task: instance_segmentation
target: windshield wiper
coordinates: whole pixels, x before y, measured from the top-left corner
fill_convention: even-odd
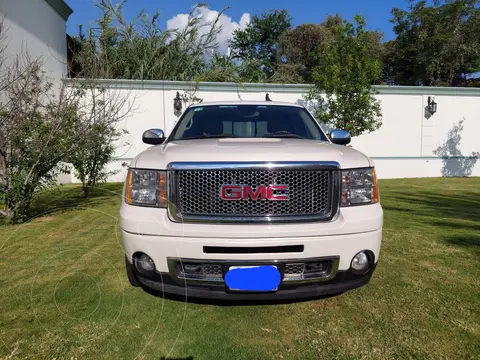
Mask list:
[[[271,134],[265,135],[262,137],[267,138],[293,138],[302,139],[306,139],[306,138],[299,135],[294,134],[290,133],[284,133],[280,134]]]
[[[209,139],[228,138],[234,138],[237,136],[229,135],[199,135],[201,136],[186,137],[178,139],[174,139],[173,141],[184,140],[203,139]]]

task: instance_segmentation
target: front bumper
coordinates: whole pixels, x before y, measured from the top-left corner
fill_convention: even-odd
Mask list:
[[[227,300],[266,300],[307,298],[335,294],[363,286],[369,282],[379,256],[381,241],[382,229],[365,233],[325,236],[288,238],[258,238],[254,239],[234,238],[201,238],[158,236],[134,234],[124,231],[122,233],[128,266],[142,284],[158,291],[183,296]],[[181,279],[172,270],[170,259],[180,259],[186,262],[190,259],[207,263],[223,262],[226,267],[233,265],[249,265],[253,262],[264,265],[297,262],[325,258],[335,259],[335,272],[331,278],[308,281],[282,281],[276,292],[251,293],[229,292],[223,281],[214,283]],[[370,271],[362,275],[355,275],[350,268],[351,260],[359,251],[369,250],[374,256],[374,265]],[[157,271],[149,276],[141,275],[132,264],[134,253],[145,253],[153,259]],[[242,249],[264,248],[266,252],[254,253],[205,253],[206,247],[216,247]],[[268,249],[274,247],[288,247],[302,245],[301,251],[294,252],[268,253]],[[283,280],[284,279],[283,268],[279,266]]]
[[[152,277],[146,277],[139,273],[131,263],[131,269],[141,284],[162,293],[172,294],[183,297],[187,300],[190,298],[204,298],[218,300],[245,301],[250,301],[267,300],[265,301],[300,299],[318,297],[338,294],[366,285],[370,280],[376,265],[373,266],[366,274],[360,275],[356,275],[349,271],[338,271],[333,279],[327,281],[317,282],[311,282],[296,284],[286,284],[284,281],[276,292],[255,292],[251,293],[241,292],[230,292],[223,283],[213,284],[193,284],[186,281],[180,281],[174,277],[169,273],[157,273]]]
[[[363,250],[369,250],[374,254],[375,262],[378,260],[381,247],[382,229],[363,233],[326,236],[296,237],[244,238],[235,238],[236,233],[231,233],[231,237],[208,238],[196,237],[162,236],[135,234],[122,230],[123,245],[128,261],[132,264],[132,256],[138,252],[145,253],[153,259],[157,272],[166,273],[170,271],[168,264],[168,258],[195,259],[209,261],[219,260],[224,261],[263,261],[267,263],[287,259],[299,259],[325,257],[339,257],[338,271],[349,271],[352,258],[359,252]],[[208,253],[204,250],[208,247],[239,248],[266,247],[264,248],[291,246],[300,245],[304,248],[298,252],[290,252],[272,253],[267,251],[260,253]],[[226,235],[226,229],[218,229]]]

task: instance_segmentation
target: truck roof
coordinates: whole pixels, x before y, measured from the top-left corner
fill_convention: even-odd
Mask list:
[[[247,105],[268,106],[285,106],[298,107],[303,108],[303,106],[295,103],[284,102],[274,101],[257,101],[247,100],[243,101],[237,100],[232,101],[220,101],[204,102],[190,105],[189,107],[215,106],[222,105],[226,106],[231,105]]]

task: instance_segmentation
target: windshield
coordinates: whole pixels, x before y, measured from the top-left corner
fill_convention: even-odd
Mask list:
[[[169,141],[205,138],[226,138],[230,137],[253,138],[269,137],[274,138],[294,138],[327,141],[326,137],[316,122],[306,110],[300,107],[290,106],[268,105],[210,105],[202,107],[194,107],[187,110],[180,120],[170,136]]]

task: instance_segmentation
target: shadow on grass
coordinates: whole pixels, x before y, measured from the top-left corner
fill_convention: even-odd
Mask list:
[[[161,357],[160,360],[194,360],[193,356],[188,356],[190,357],[182,358],[177,358],[165,357]]]
[[[478,220],[480,215],[480,195],[475,193],[475,198],[464,195],[460,197],[455,198],[447,195],[427,193],[423,193],[415,197],[401,197],[398,199],[419,205],[419,210],[444,218],[450,218],[466,220]]]
[[[396,206],[392,206],[388,204],[382,204],[382,207],[384,211],[391,211],[409,213],[416,211],[412,209],[407,209]]]
[[[480,235],[474,234],[476,235],[460,235],[445,237],[445,240],[449,243],[453,244],[454,245],[461,245],[465,246],[465,245],[469,246],[473,245],[476,246],[480,246]]]
[[[42,192],[34,199],[29,216],[31,218],[55,212],[61,212],[77,208],[85,207],[102,204],[104,205],[111,204],[116,204],[120,202],[122,191],[122,184],[116,183],[106,183],[91,189],[88,198],[83,195],[81,185],[63,185],[53,189]]]
[[[476,223],[456,222],[448,221],[432,220],[431,224],[438,227],[443,227],[453,229],[478,231],[480,234],[480,223]]]
[[[438,230],[437,234],[441,239],[450,244],[462,246],[480,246],[480,192],[468,191],[462,191],[461,185],[456,189],[446,186],[446,190],[442,192],[442,184],[437,184],[434,186],[440,190],[434,193],[430,190],[420,189],[414,189],[403,192],[396,190],[389,190],[383,200],[382,206],[386,212],[390,212],[389,219],[394,222],[398,221],[400,225],[421,224],[434,227]],[[445,185],[449,184],[445,179]]]
[[[446,218],[477,221],[480,219],[480,193],[463,193],[457,197],[453,197],[447,193],[442,194],[438,193],[420,192],[414,195],[407,195],[403,193],[394,192],[390,192],[388,197],[382,206],[386,210],[405,212],[415,216],[432,216],[440,218]]]

